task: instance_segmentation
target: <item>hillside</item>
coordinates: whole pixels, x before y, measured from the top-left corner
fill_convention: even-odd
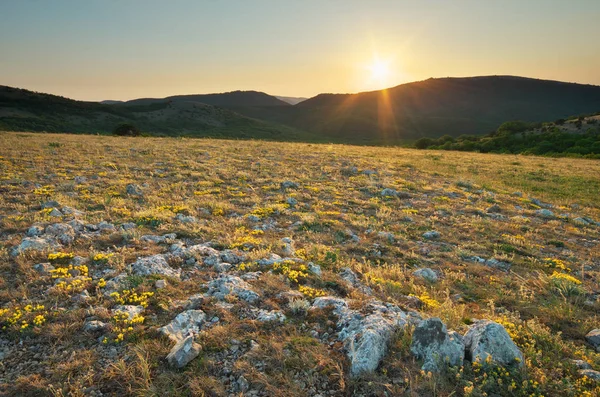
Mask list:
[[[457,136],[463,134],[484,134],[495,130],[504,122],[511,120],[539,122],[581,114],[600,111],[600,87],[508,76],[490,76],[465,78],[440,78],[405,84],[385,90],[352,94],[322,94],[291,107],[278,109],[267,108],[235,109],[240,113],[312,131],[332,139],[341,138],[350,142],[392,143],[401,140],[422,137]]]
[[[296,129],[250,118],[221,107],[195,101],[197,96],[181,96],[174,100],[149,100],[142,99],[127,103],[103,103],[76,101],[62,97],[9,87],[0,86],[0,130],[15,131],[37,131],[83,133],[110,133],[118,124],[126,122],[134,124],[146,133],[152,134],[169,135],[204,136],[234,138],[281,139],[289,140],[312,139],[307,134],[300,132]],[[284,106],[288,104],[262,93],[253,93],[249,96],[238,93],[231,93],[223,98],[234,101],[233,103],[246,105],[257,102],[263,104],[269,103]],[[221,97],[208,96],[211,102],[223,104]]]
[[[125,105],[143,105],[167,102],[196,102],[226,108],[262,106],[260,107],[283,106],[290,106],[290,104],[275,97],[262,92],[252,91],[233,91],[233,92],[206,94],[181,95],[171,96],[164,98],[144,98],[127,101],[120,104]]]
[[[337,145],[200,139],[185,139],[54,134],[3,133],[0,159],[0,396],[243,396],[266,397],[345,396],[530,397],[553,396],[576,397],[600,395],[600,199],[600,161]]]

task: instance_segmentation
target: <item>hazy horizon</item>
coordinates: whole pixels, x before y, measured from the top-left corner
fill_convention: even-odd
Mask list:
[[[428,78],[509,75],[587,84],[600,85],[600,53],[593,38],[600,37],[600,2],[587,0],[569,2],[536,0],[527,2],[506,1],[499,5],[467,0],[450,3],[435,1],[417,4],[409,1],[381,1],[279,2],[264,0],[252,2],[233,1],[227,2],[177,0],[169,3],[133,0],[124,2],[56,0],[51,2],[29,1],[0,3],[0,84],[90,101],[113,100],[244,90],[256,90],[279,96],[310,97],[324,92],[343,93],[370,91]]]

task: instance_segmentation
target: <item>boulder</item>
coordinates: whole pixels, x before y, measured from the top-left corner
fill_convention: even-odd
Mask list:
[[[582,369],[584,370],[580,370],[579,372],[581,376],[586,377],[594,381],[599,382],[600,382],[600,372],[590,369]]]
[[[535,212],[536,215],[542,218],[547,219],[551,219],[555,218],[555,216],[553,212],[547,209],[540,209]]]
[[[591,331],[590,331],[585,337],[588,343],[590,343],[595,349],[600,351],[600,329],[595,329]]]
[[[277,322],[282,323],[286,320],[286,316],[282,312],[277,310],[269,311],[261,309],[257,311],[256,319],[257,321],[264,322]]]
[[[69,224],[63,223],[56,223],[47,226],[45,230],[46,235],[54,238],[64,245],[70,245],[74,240],[75,236],[75,232],[73,228]]]
[[[143,194],[143,192],[140,186],[136,184],[128,184],[126,187],[126,192],[128,195],[137,196],[142,196]]]
[[[97,320],[90,320],[92,321],[88,321],[84,324],[83,331],[88,332],[94,332],[101,331],[107,328],[107,324],[101,321]]]
[[[177,342],[185,338],[191,334],[194,335],[198,334],[206,319],[205,313],[201,310],[187,310],[180,313],[168,324],[158,329],[160,333],[166,336],[173,341]]]
[[[437,239],[441,236],[439,232],[435,231],[428,231],[422,234],[423,238],[431,240],[432,239]]]
[[[412,336],[411,353],[420,359],[424,360],[422,370],[429,372],[441,372],[447,365],[452,366],[461,366],[464,359],[465,351],[465,347],[462,336],[455,332],[448,332],[445,325],[439,318],[430,318],[419,323],[415,329]]]
[[[168,265],[164,255],[159,254],[146,257],[138,258],[134,263],[130,265],[131,271],[134,275],[146,276],[149,275],[162,275],[179,279],[181,273],[181,269],[174,269]]]
[[[238,298],[250,303],[254,303],[258,301],[259,295],[251,289],[250,285],[239,277],[231,275],[227,275],[213,280],[208,284],[207,296],[212,296],[219,300],[224,300],[229,295],[237,296]]]
[[[194,341],[194,337],[190,335],[185,338],[177,342],[175,346],[170,351],[166,358],[169,364],[173,367],[178,368],[182,368],[199,355],[201,348],[199,344]]]
[[[524,367],[524,359],[522,353],[512,340],[506,330],[502,325],[490,320],[480,320],[472,325],[464,336],[464,342],[466,350],[466,358],[475,361],[485,361],[490,356],[493,361],[502,365],[516,365],[520,367]]]
[[[438,281],[438,277],[436,273],[436,272],[429,268],[419,268],[421,269],[416,269],[413,273],[414,276],[425,280],[429,282],[434,283]]]
[[[18,246],[14,247],[11,251],[11,256],[17,256],[28,251],[33,251],[38,252],[47,251],[58,247],[58,244],[50,240],[45,238],[35,237],[25,237]]]

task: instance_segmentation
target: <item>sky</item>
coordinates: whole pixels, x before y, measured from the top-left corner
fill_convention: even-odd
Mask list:
[[[124,100],[142,97],[162,97],[171,95],[249,90],[263,91],[273,95],[309,97],[325,92],[344,93],[380,89],[432,77],[496,75],[512,75],[600,85],[600,0],[265,0],[0,0],[0,84],[55,94],[82,100]]]

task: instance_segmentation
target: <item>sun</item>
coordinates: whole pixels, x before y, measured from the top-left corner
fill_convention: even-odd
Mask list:
[[[369,79],[371,84],[375,85],[379,87],[385,87],[390,81],[391,77],[391,73],[390,62],[386,60],[375,58],[372,62],[368,67],[368,70],[370,73]]]

